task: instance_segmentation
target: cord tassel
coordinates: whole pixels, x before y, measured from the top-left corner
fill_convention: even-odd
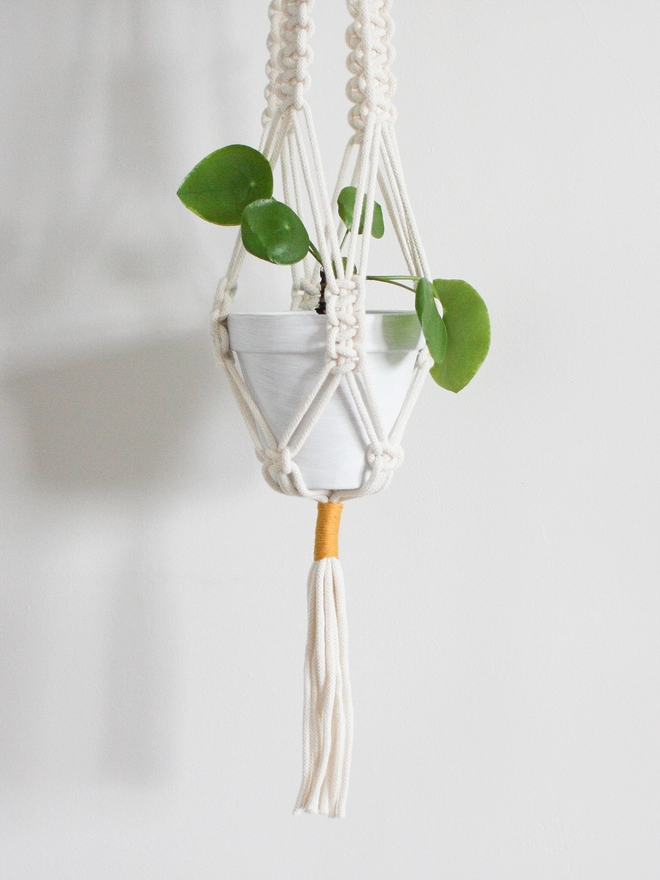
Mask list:
[[[314,560],[308,578],[308,631],[304,675],[303,750],[303,777],[294,812],[318,813],[332,817],[344,817],[350,769],[353,729],[352,699],[348,669],[348,643],[343,572],[338,557],[338,535],[342,504],[327,502],[318,504]]]

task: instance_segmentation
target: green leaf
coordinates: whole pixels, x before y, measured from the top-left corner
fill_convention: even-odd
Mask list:
[[[443,305],[443,318],[447,332],[447,347],[445,357],[441,364],[436,364],[430,371],[433,378],[440,386],[457,393],[470,382],[485,359],[490,345],[490,325],[487,307],[477,291],[464,281],[435,279],[433,283],[435,295]]]
[[[253,202],[244,210],[241,222],[241,230],[243,243],[247,251],[259,258],[277,264],[291,264],[301,261],[309,251],[310,243],[308,234],[301,220],[289,206],[274,199],[266,199]]]
[[[355,203],[357,192],[356,187],[352,186],[347,186],[342,189],[338,197],[338,205],[340,218],[344,223],[348,232],[352,228]],[[374,238],[379,239],[384,235],[384,226],[383,213],[380,204],[374,201],[371,233]],[[359,234],[363,234],[366,209],[366,194],[363,200],[361,219],[360,220]]]
[[[447,343],[447,332],[443,320],[438,311],[435,300],[433,284],[427,279],[422,277],[416,285],[415,307],[427,344],[430,353],[433,358],[436,368],[444,360]]]
[[[185,206],[202,218],[216,224],[229,226],[240,224],[243,211],[252,201],[271,198],[273,190],[273,175],[269,161],[259,151],[244,145],[230,145],[212,153],[198,163],[182,182],[177,194]]]

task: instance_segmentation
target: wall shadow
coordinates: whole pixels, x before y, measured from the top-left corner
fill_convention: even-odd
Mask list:
[[[6,652],[0,668],[0,691],[5,715],[0,726],[0,783],[7,786],[66,780],[68,771],[75,775],[70,753],[87,728],[93,733],[96,758],[88,760],[87,780],[98,777],[151,786],[169,777],[174,762],[178,680],[176,652],[180,629],[175,607],[179,590],[160,562],[158,548],[163,539],[154,524],[180,497],[193,495],[209,471],[205,458],[194,461],[199,436],[211,432],[199,421],[227,414],[226,427],[217,433],[228,440],[226,454],[219,447],[211,477],[219,492],[239,487],[246,472],[236,467],[236,454],[247,454],[246,433],[226,383],[213,361],[209,333],[198,331],[173,338],[141,341],[119,349],[93,352],[76,360],[45,364],[7,376],[2,389],[13,403],[20,427],[22,497],[12,513],[18,546],[11,550],[11,577],[2,597],[2,634]],[[86,673],[70,669],[65,662],[48,660],[59,643],[61,655],[89,656],[90,668]],[[87,626],[96,627],[95,635],[83,634],[83,646],[74,650],[62,640]],[[68,720],[56,694],[79,705]],[[213,455],[211,434],[204,441],[203,456]],[[81,581],[77,558],[87,559]],[[53,738],[49,718],[62,730]],[[54,572],[48,570],[52,553],[58,561]],[[82,704],[91,695],[94,707]]]
[[[180,455],[185,436],[191,429],[214,371],[207,335],[192,334],[184,337],[139,343],[132,347],[93,354],[80,360],[46,365],[40,369],[15,375],[8,382],[9,391],[18,401],[23,412],[32,481],[44,489],[91,492],[106,489],[135,491],[159,484],[172,472],[176,460]]]
[[[0,665],[0,782],[7,786],[56,780],[63,784],[101,776],[145,785],[168,774],[173,732],[176,621],[171,581],[155,559],[154,523],[204,483],[235,489],[244,481],[234,455],[249,455],[245,428],[213,361],[207,329],[126,343],[112,341],[85,354],[71,353],[64,337],[78,328],[93,343],[95,326],[121,338],[127,322],[137,327],[177,327],[179,313],[192,323],[199,296],[212,295],[217,255],[174,197],[177,185],[211,132],[217,112],[236,120],[235,107],[244,107],[245,86],[234,74],[231,7],[205,0],[191,9],[171,1],[155,5],[144,0],[53,3],[40,0],[12,10],[10,27],[12,50],[1,73],[3,94],[17,95],[5,109],[12,124],[2,223],[6,245],[0,267],[2,322],[13,352],[53,352],[53,358],[33,366],[8,365],[1,389],[17,417],[6,467],[11,486],[0,510],[9,520],[5,572],[9,585],[0,598],[0,632],[5,650]],[[86,776],[75,776],[75,738],[86,749],[96,749],[95,766]],[[211,461],[215,407],[226,423],[219,452]],[[66,641],[81,635],[87,641],[76,652]],[[232,96],[214,104],[230,79]],[[73,666],[88,662],[91,667],[83,676]],[[61,728],[56,736],[47,729],[54,718]]]

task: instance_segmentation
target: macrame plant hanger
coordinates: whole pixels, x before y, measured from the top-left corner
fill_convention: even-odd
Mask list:
[[[281,173],[285,202],[303,217],[306,193],[326,277],[327,332],[324,365],[312,389],[282,437],[276,438],[254,399],[231,349],[227,321],[245,253],[239,234],[227,273],[218,286],[212,313],[212,330],[217,361],[224,369],[251,435],[266,483],[279,492],[318,501],[314,560],[308,579],[308,634],[304,672],[303,776],[295,810],[344,817],[349,777],[353,729],[343,574],[338,557],[337,538],[343,501],[384,490],[404,456],[399,442],[432,360],[425,347],[419,349],[406,398],[391,431],[386,434],[371,383],[365,352],[365,292],[370,235],[359,236],[357,222],[349,232],[346,263],[342,262],[339,237],[344,228],[336,207],[338,192],[350,182],[356,187],[356,206],[366,200],[364,228],[371,229],[376,189],[380,192],[411,276],[431,277],[407,194],[394,129],[395,112],[391,98],[396,84],[389,68],[393,57],[391,0],[347,0],[352,22],[347,30],[349,81],[346,91],[352,103],[349,120],[354,132],[347,144],[333,198],[329,198],[311,112],[305,96],[309,86],[310,38],[314,27],[309,14],[313,0],[271,0],[269,11],[270,23],[267,98],[260,149]],[[295,458],[341,382],[347,386],[369,441],[365,451],[365,477],[360,488],[341,490],[308,490]],[[319,302],[319,271],[309,257],[292,268],[292,310],[313,310]],[[345,269],[356,266],[354,275]]]

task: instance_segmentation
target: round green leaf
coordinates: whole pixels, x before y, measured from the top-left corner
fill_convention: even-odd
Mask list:
[[[273,175],[269,161],[259,151],[244,145],[230,145],[212,153],[199,162],[185,178],[177,193],[184,205],[204,219],[216,224],[229,226],[240,224],[243,211],[254,200],[271,198],[273,190]]]
[[[242,240],[247,251],[259,258],[276,264],[291,264],[301,261],[309,250],[310,242],[308,234],[301,220],[289,206],[274,199],[265,199],[253,202],[244,210],[241,223]]]
[[[356,188],[352,186],[347,186],[342,189],[338,197],[338,207],[339,215],[349,232],[352,227],[354,206],[356,197]]]
[[[347,186],[342,189],[338,197],[338,203],[339,215],[346,227],[348,232],[352,227],[355,203],[357,192],[356,187],[352,186]],[[384,234],[384,222],[382,209],[379,203],[374,201],[371,234],[375,238],[380,239]],[[363,234],[366,210],[366,194],[363,200],[362,212],[360,221],[359,234]]]
[[[427,279],[422,277],[416,285],[415,307],[427,344],[430,353],[436,366],[443,362],[447,345],[447,332],[443,320],[438,311],[435,300],[433,284]]]
[[[433,289],[443,308],[443,318],[447,332],[447,346],[444,360],[431,369],[431,375],[438,384],[451,391],[458,392],[470,382],[485,359],[490,345],[490,325],[487,307],[477,291],[464,281],[435,279],[433,283]]]

